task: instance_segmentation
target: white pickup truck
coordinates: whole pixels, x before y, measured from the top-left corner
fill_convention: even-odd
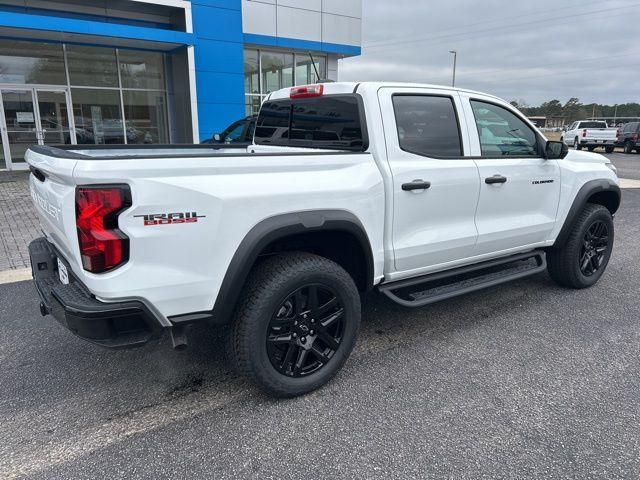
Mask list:
[[[32,267],[43,316],[50,313],[75,334],[97,344],[113,348],[139,346],[168,331],[176,348],[187,345],[186,327],[199,321],[229,326],[229,351],[237,367],[266,391],[277,396],[300,395],[322,386],[342,367],[354,345],[360,324],[362,292],[375,289],[403,307],[416,307],[545,271],[559,284],[576,289],[595,285],[607,266],[614,242],[613,217],[622,201],[615,169],[601,154],[571,151],[563,143],[547,141],[519,111],[494,96],[446,87],[388,83],[328,83],[282,90],[270,95],[262,106],[251,147],[210,146],[35,146],[27,153],[32,197],[38,211],[44,236],[30,245]]]
[[[598,147],[604,148],[607,153],[612,153],[616,147],[618,129],[614,128],[608,128],[607,123],[603,121],[577,121],[570,125],[562,135],[561,140],[568,145],[572,145],[577,151],[586,148],[591,151]]]

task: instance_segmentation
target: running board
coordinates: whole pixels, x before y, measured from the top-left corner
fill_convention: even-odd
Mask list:
[[[378,289],[393,301],[405,307],[420,307],[461,295],[540,273],[546,269],[546,257],[544,251],[533,251],[527,253],[514,255],[454,269],[381,285]]]

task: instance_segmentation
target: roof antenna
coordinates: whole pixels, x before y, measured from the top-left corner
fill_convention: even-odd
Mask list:
[[[308,54],[311,60],[316,76],[319,82],[321,79],[317,67],[311,52],[309,50]]]
[[[317,79],[317,83],[333,83],[333,80],[330,80],[326,78],[322,78],[319,74],[319,72],[311,52],[309,50],[308,54],[311,60]]]

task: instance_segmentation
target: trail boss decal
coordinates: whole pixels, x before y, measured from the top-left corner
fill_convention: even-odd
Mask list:
[[[144,226],[169,225],[174,224],[197,223],[202,218],[206,218],[206,216],[200,216],[195,212],[187,212],[181,213],[172,213],[139,215],[133,216],[136,218],[143,218]]]

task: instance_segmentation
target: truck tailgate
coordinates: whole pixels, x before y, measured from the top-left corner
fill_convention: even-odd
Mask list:
[[[75,159],[57,158],[40,154],[29,150],[26,155],[26,159],[32,171],[29,182],[31,195],[38,215],[43,233],[60,251],[68,262],[79,266],[79,253],[77,243],[77,237],[75,221],[75,182],[73,178],[73,171],[77,162]]]
[[[595,129],[587,129],[587,133],[586,138],[596,140],[617,140],[617,129]]]

